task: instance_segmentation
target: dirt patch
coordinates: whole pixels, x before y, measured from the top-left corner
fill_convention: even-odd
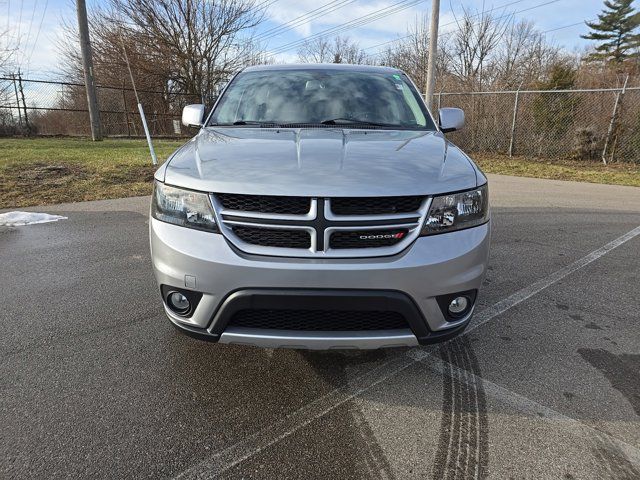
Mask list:
[[[88,177],[88,173],[82,166],[76,165],[54,165],[42,163],[33,164],[27,169],[17,170],[14,175],[14,181],[18,184],[26,185],[35,184],[40,185],[44,184],[51,185],[61,185],[73,180],[83,179]]]
[[[129,165],[125,166],[120,166],[116,169],[103,173],[101,181],[106,184],[113,185],[142,182],[152,182],[153,180],[156,167],[149,165]]]

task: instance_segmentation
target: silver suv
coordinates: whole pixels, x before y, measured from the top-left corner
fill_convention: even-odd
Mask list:
[[[183,110],[182,123],[201,130],[156,171],[150,223],[150,242],[154,269],[167,316],[181,331],[202,339],[226,343],[314,349],[411,346],[441,341],[460,333],[470,321],[487,264],[490,235],[487,178],[462,151],[446,139],[444,133],[460,128],[465,121],[461,109],[441,109],[436,123],[411,80],[400,70],[382,67],[339,65],[271,65],[247,68],[232,78],[205,121],[204,105],[189,105]]]

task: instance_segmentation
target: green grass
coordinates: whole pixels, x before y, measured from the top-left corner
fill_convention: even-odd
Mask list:
[[[92,142],[86,139],[37,138],[33,139],[6,138],[0,140],[0,208],[4,208],[124,197],[150,194],[155,168],[152,164],[145,140],[109,139],[100,142]],[[181,145],[184,141],[156,140],[154,146],[160,164]]]
[[[521,157],[512,157],[484,154],[476,154],[471,156],[485,173],[489,173],[518,176],[606,184],[623,185],[640,187],[640,164],[618,163],[606,165],[597,161],[557,160],[540,159]]]
[[[6,138],[0,140],[0,208],[10,208],[68,202],[115,198],[150,194],[154,171],[145,140],[110,139],[99,142],[92,142],[86,139],[39,138],[32,139]],[[624,185],[640,186],[640,164],[616,164],[605,166],[597,162],[557,161],[475,154],[474,158],[486,173]],[[154,144],[160,164],[184,141],[156,140]]]

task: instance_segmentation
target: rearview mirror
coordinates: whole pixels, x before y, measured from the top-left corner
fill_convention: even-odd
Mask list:
[[[188,127],[198,127],[202,126],[204,117],[205,110],[205,106],[202,104],[192,104],[184,107],[182,114],[182,124]]]
[[[443,133],[459,130],[464,126],[465,116],[463,110],[458,108],[441,108],[439,111],[439,117],[440,127]]]

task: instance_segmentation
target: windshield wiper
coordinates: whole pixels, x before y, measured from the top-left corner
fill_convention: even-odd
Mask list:
[[[251,120],[239,120],[231,123],[213,123],[209,125],[214,126],[242,126],[246,125],[251,126],[253,125],[265,127],[269,127],[278,126],[278,124],[274,122],[261,121]]]
[[[259,126],[266,125],[275,125],[275,123],[273,122],[258,121],[252,120],[239,120],[234,122],[233,121],[233,125],[261,125]]]
[[[371,122],[369,121],[350,118],[335,118],[321,121],[320,123],[324,125],[365,125],[369,126],[392,127],[400,127],[400,125],[397,125],[385,123]]]

